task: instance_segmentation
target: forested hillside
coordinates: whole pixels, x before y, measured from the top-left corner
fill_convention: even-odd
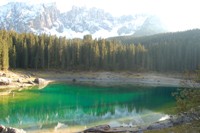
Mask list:
[[[30,68],[35,69],[48,69],[57,68],[67,70],[120,70],[143,71],[176,71],[181,72],[187,70],[196,70],[200,64],[200,30],[195,30],[183,32],[169,33],[151,36],[136,38],[126,38],[122,40],[120,44],[118,40],[94,39],[93,40],[91,35],[87,35],[82,39],[74,38],[76,39],[67,39],[64,37],[51,36],[46,34],[39,35],[35,35],[31,33],[25,33],[21,34],[11,31],[0,30],[0,69],[6,70],[7,69],[23,68],[24,69]]]
[[[137,45],[140,44],[144,45],[147,50],[148,48],[146,64],[145,68],[149,70],[164,71],[177,71],[194,70],[198,68],[200,64],[200,30],[198,29],[193,29],[195,30],[190,30],[181,32],[177,32],[165,33],[148,36],[139,37],[129,36],[123,36],[110,38],[107,40],[114,40],[120,43],[128,45],[133,44]]]
[[[178,32],[171,32],[158,34],[147,36],[145,36],[137,37],[133,35],[127,36],[120,36],[108,38],[108,40],[114,40],[119,42],[123,44],[132,44],[132,43],[136,44],[141,43],[146,46],[148,45],[152,45],[163,44],[165,42],[170,43],[176,41],[184,41],[184,43],[186,43],[188,42],[184,40],[193,40],[195,43],[197,40],[197,39],[200,35],[200,29],[195,29],[186,31]]]

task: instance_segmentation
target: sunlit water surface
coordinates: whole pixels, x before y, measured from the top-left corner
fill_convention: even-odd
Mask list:
[[[88,127],[100,124],[110,124],[111,126],[130,125],[143,125],[151,123],[159,120],[167,116],[166,111],[174,107],[175,100],[171,95],[172,92],[176,91],[177,88],[173,87],[149,87],[129,85],[121,86],[114,86],[106,87],[90,85],[82,85],[62,83],[55,83],[49,85],[42,89],[39,89],[36,87],[29,89],[21,90],[17,90],[12,92],[8,95],[0,96],[0,124],[22,128],[28,131],[36,130],[40,130],[50,128],[54,129],[58,127],[58,123],[61,123],[62,127],[68,128],[78,126]]]

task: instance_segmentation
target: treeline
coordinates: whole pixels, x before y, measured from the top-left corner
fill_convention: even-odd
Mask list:
[[[117,43],[113,41],[107,41],[104,39],[95,39],[93,40],[91,35],[87,35],[82,39],[67,39],[64,37],[51,36],[46,34],[39,35],[35,35],[31,33],[18,34],[12,31],[7,32],[5,31],[0,31],[0,39],[4,41],[0,45],[6,46],[1,50],[7,53],[7,57],[1,57],[0,60],[2,65],[1,65],[0,69],[5,69],[10,68],[12,69],[17,68],[21,68],[28,69],[26,68],[40,69],[59,68],[69,70],[132,70],[137,69],[136,67],[140,65],[142,56],[146,50],[143,45],[134,46],[136,45],[122,45]],[[7,63],[3,63],[6,59]]]
[[[77,38],[73,39],[67,39],[64,37],[51,36],[46,34],[39,35],[35,35],[31,33],[27,33],[19,34],[13,31],[0,30],[0,69],[5,70],[9,68],[12,69],[19,68],[28,69],[26,68],[37,69],[51,69],[76,70],[110,70],[108,71],[117,70],[144,71],[178,71],[193,70],[197,69],[200,64],[200,30],[188,31],[182,33],[188,33],[183,35],[179,33],[175,33],[171,36],[163,36],[159,38],[154,36],[148,36],[154,38],[150,41],[144,41],[148,38],[144,38],[137,42],[128,44],[122,44],[117,41],[113,40],[99,39],[92,39],[92,35],[87,35],[80,39]]]
[[[177,71],[182,72],[187,70],[192,71],[198,69],[200,66],[200,30],[198,29],[193,29],[195,30],[190,30],[181,32],[177,32],[165,33],[148,36],[139,37],[129,36],[124,36],[111,38],[107,39],[111,41],[114,40],[123,44],[129,45],[134,43],[136,45],[140,44],[144,45],[147,50],[148,50],[147,54],[147,59],[144,68],[148,70],[159,71]]]
[[[142,44],[146,47],[154,45],[158,45],[166,43],[170,44],[172,42],[177,41],[175,42],[181,41],[186,44],[188,40],[196,42],[199,40],[197,40],[200,36],[200,29],[195,29],[191,30],[178,32],[171,32],[156,34],[155,35],[143,36],[137,37],[133,35],[125,36],[112,37],[107,39],[108,40],[114,40],[122,44],[137,44],[141,43]]]

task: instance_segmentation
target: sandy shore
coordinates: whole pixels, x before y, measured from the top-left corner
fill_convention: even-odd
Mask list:
[[[49,71],[45,70],[41,71],[26,70],[16,70],[14,71],[0,72],[0,74],[4,75],[5,76],[0,76],[0,78],[6,78],[10,80],[12,82],[8,85],[0,85],[0,89],[16,88],[20,88],[37,85],[37,84],[33,83],[36,78],[40,78],[44,79],[47,84],[50,82],[60,82],[58,81],[67,82],[73,82],[87,84],[92,84],[105,86],[114,85],[122,85],[127,84],[138,85],[159,86],[182,86],[183,79],[183,75],[181,74],[173,74],[151,73],[146,73],[124,72],[90,72],[91,71],[86,72],[82,72],[54,71]]]
[[[8,84],[4,85],[1,84],[0,86],[0,89],[9,89],[20,88],[32,86],[37,84],[34,83],[35,77],[36,76],[34,76],[30,73],[26,72],[28,73],[15,71],[14,72],[12,71],[0,71],[0,81],[1,83],[4,82],[8,82]]]
[[[47,72],[40,71],[42,72],[37,72],[34,74],[38,77],[40,77],[46,79],[46,80],[51,82],[62,81],[70,82],[85,83],[101,85],[117,85],[130,84],[139,85],[158,86],[181,86],[181,84],[183,80],[183,75],[179,74],[171,74],[151,73],[145,73],[125,72],[71,72],[53,71]]]

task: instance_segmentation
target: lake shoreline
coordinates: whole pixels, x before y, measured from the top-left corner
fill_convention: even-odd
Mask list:
[[[183,87],[184,85],[184,75],[179,73],[173,74],[175,73],[168,73],[144,72],[132,72],[126,71],[122,72],[96,71],[98,72],[90,71],[75,71],[77,72],[70,71],[66,71],[44,70],[37,70],[39,71],[31,70],[17,70],[13,71],[1,72],[1,75],[5,74],[3,75],[5,76],[0,76],[0,78],[6,78],[10,80],[12,82],[8,85],[0,85],[0,89],[15,88],[21,88],[34,86],[39,85],[33,81],[37,78],[45,79],[44,80],[46,86],[48,83],[57,82],[65,82],[72,83],[85,84],[100,85],[105,86],[122,85],[126,84],[131,85],[138,85],[159,86],[166,86],[179,87]]]
[[[29,87],[37,85],[38,84],[33,81],[37,78],[35,76],[30,73],[29,73],[24,70],[23,72],[13,71],[0,71],[0,80],[1,86],[0,84],[0,89],[3,90],[10,89],[8,90],[23,88]]]
[[[36,76],[44,79],[49,82],[61,82],[76,83],[91,84],[104,85],[102,86],[117,85],[129,84],[132,85],[139,85],[158,86],[172,86],[177,87],[182,86],[182,81],[183,83],[184,78],[183,74],[173,74],[167,73],[169,74],[151,72],[153,73],[147,72],[130,72],[126,71],[122,72],[118,72],[100,71],[95,72],[93,71],[80,71],[75,72],[63,71],[49,71],[45,72],[43,71],[39,71],[35,73]]]
[[[13,78],[13,74],[17,74],[15,76],[15,80],[20,77],[23,78],[15,82],[20,83],[16,86],[19,87],[19,84],[23,84],[27,83],[28,86],[34,86],[39,84],[30,84],[29,82],[31,78],[32,82],[37,78],[44,80],[46,86],[48,83],[59,82],[64,82],[76,84],[90,84],[107,86],[118,85],[138,85],[157,86],[161,86],[180,87],[182,83],[183,81],[184,83],[184,78],[183,74],[175,74],[151,73],[146,73],[126,72],[105,72],[107,71],[94,72],[88,71],[90,72],[79,72],[59,71],[40,71],[26,70],[28,71],[20,70],[16,70],[18,71],[11,72],[9,73],[13,73],[10,76],[8,71],[4,77]],[[39,129],[38,131],[33,131],[34,133],[36,132],[40,133]],[[20,88],[26,87],[24,86],[20,86]],[[74,131],[77,129],[71,129]],[[51,132],[53,132],[56,130],[52,130]],[[47,132],[50,132],[48,129]],[[6,86],[2,86],[5,87],[6,90]],[[1,85],[0,88],[1,90]],[[82,131],[84,130],[83,128]]]

